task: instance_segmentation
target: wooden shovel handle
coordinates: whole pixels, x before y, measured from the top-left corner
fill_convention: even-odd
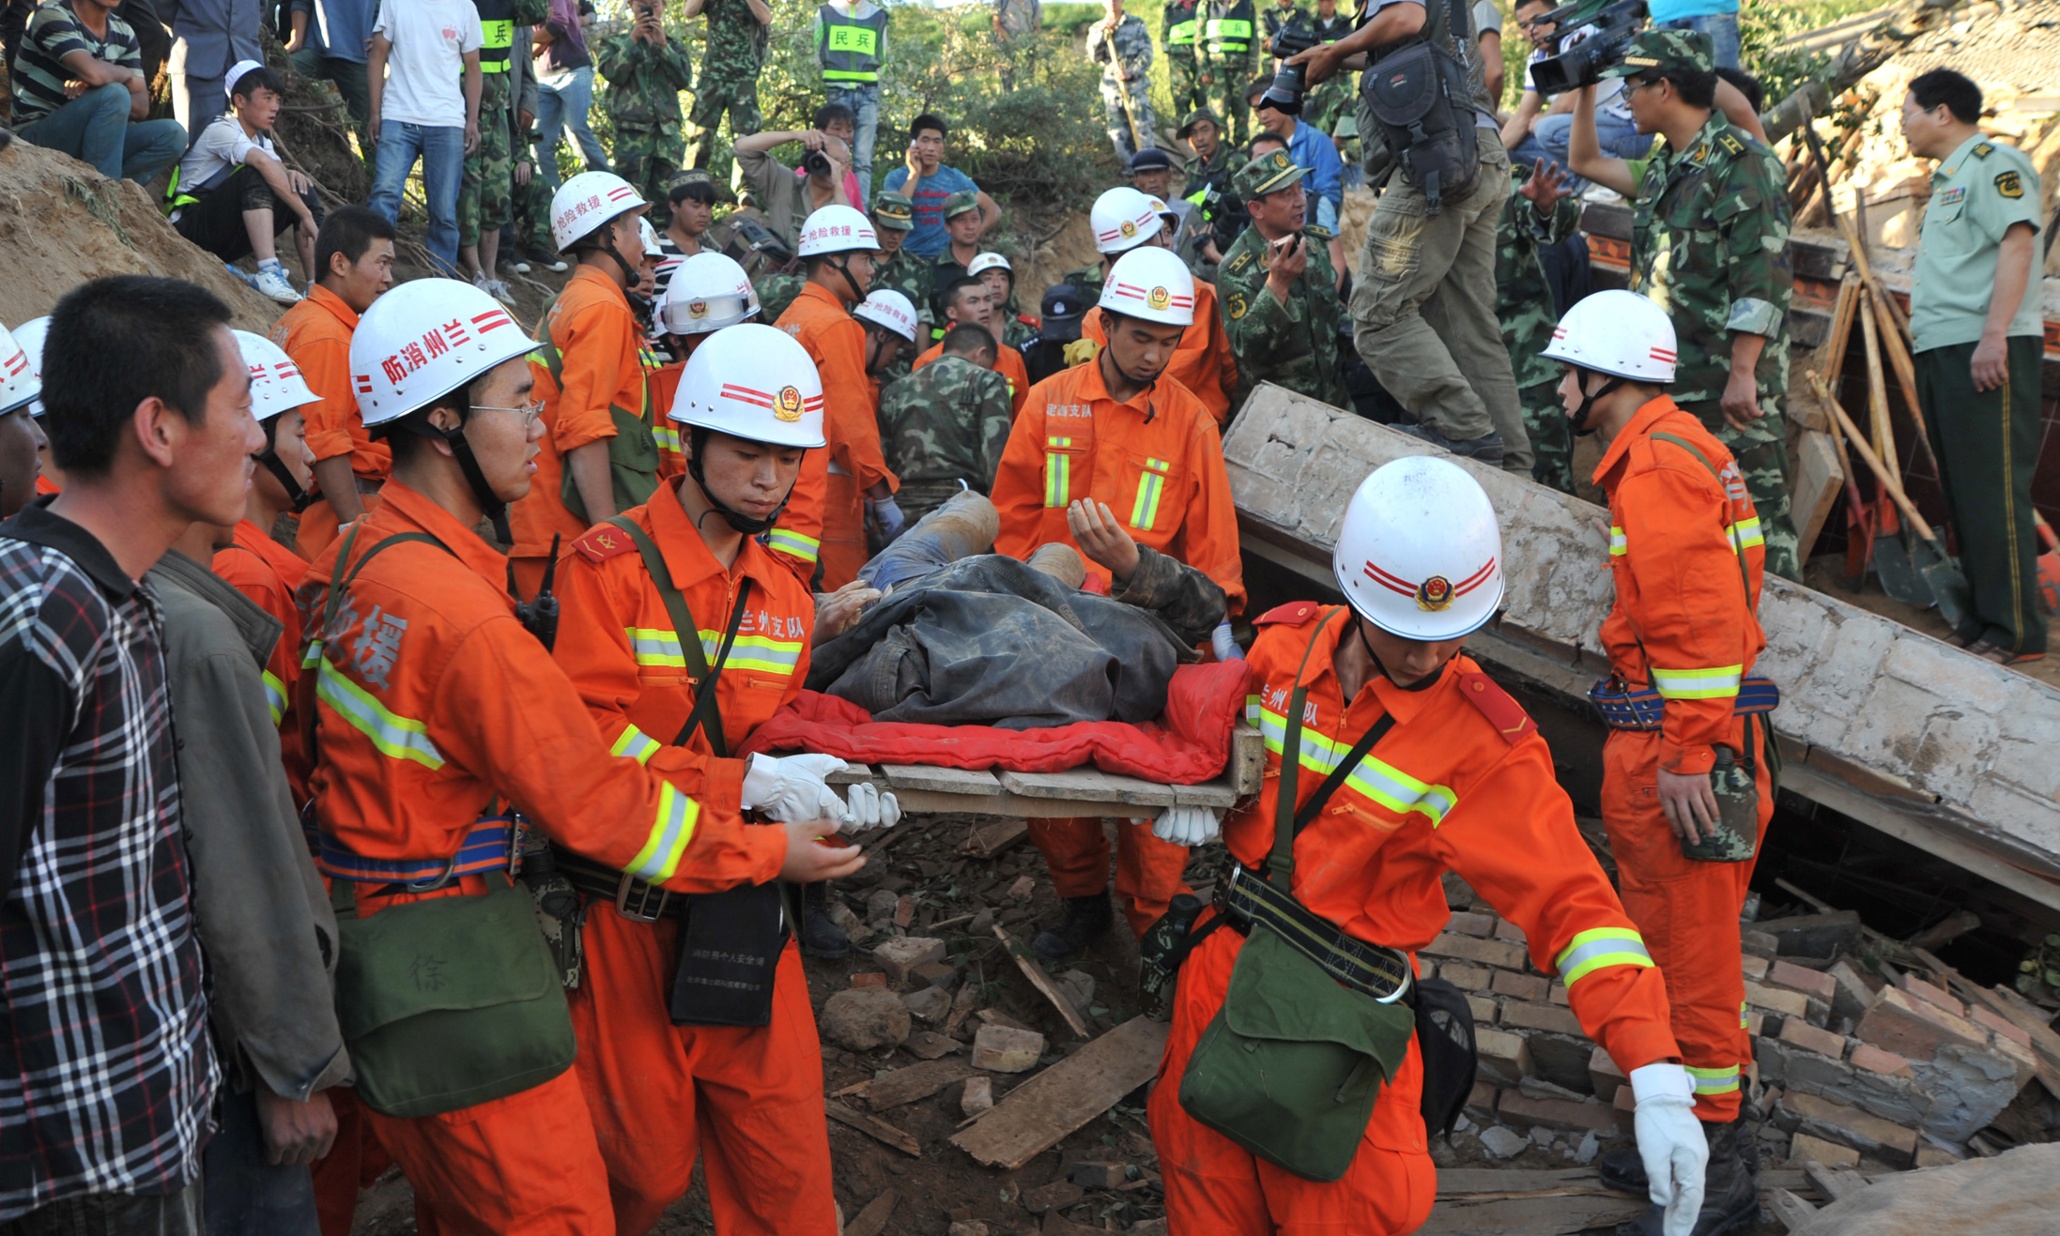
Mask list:
[[[1810,380],[1820,400],[1843,428],[1850,447],[1862,457],[1906,518],[1924,540],[1935,548],[1939,548],[1937,539],[1930,526],[1908,499],[1899,482],[1887,469],[1880,458],[1868,444],[1840,404],[1814,373]]]

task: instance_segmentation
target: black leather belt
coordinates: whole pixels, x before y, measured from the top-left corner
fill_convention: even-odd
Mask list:
[[[553,854],[557,867],[576,891],[591,898],[610,900],[619,914],[632,921],[652,922],[664,917],[685,917],[688,903],[687,895],[675,893],[574,853],[560,849]]]
[[[1413,971],[1406,953],[1353,938],[1302,905],[1287,891],[1270,884],[1258,873],[1238,863],[1218,889],[1216,908],[1233,928],[1247,935],[1253,924],[1265,925],[1343,984],[1355,989],[1382,1003],[1402,1002],[1413,1006]]]

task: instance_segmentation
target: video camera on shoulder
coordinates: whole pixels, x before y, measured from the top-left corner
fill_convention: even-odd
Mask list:
[[[1270,107],[1289,115],[1300,116],[1307,85],[1306,66],[1283,64],[1260,99],[1260,105]],[[1268,49],[1274,57],[1285,60],[1318,45],[1322,40],[1315,31],[1297,20],[1284,25],[1275,35]]]
[[[1596,83],[1604,70],[1622,62],[1629,41],[1645,24],[1647,13],[1646,0],[1582,0],[1556,8],[1537,20],[1556,23],[1561,34],[1570,34],[1592,25],[1594,33],[1558,55],[1541,59],[1531,65],[1531,79],[1541,94],[1556,95]]]

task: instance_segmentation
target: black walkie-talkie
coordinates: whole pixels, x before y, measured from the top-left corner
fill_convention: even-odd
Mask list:
[[[536,637],[548,652],[554,648],[560,613],[559,600],[552,594],[552,590],[562,534],[554,534],[550,554],[539,589],[534,599],[527,603],[517,602],[516,615],[523,627]]]

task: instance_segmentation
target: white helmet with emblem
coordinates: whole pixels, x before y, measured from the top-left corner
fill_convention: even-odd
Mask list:
[[[575,243],[623,213],[644,210],[648,205],[626,180],[610,172],[586,171],[570,177],[552,196],[549,215],[553,241],[561,252],[569,251]]]
[[[871,221],[861,212],[849,206],[833,204],[819,208],[808,216],[800,229],[797,256],[804,258],[847,252],[877,252],[879,248],[877,234]]]
[[[751,441],[786,447],[819,448],[826,445],[823,428],[824,404],[820,375],[806,348],[783,330],[757,323],[746,323],[713,333],[688,359],[668,413],[670,420]]]
[[[1163,204],[1133,187],[1119,186],[1102,193],[1091,207],[1090,220],[1098,252],[1105,255],[1120,254],[1149,243],[1157,237],[1162,226]]]
[[[1013,269],[1007,258],[999,252],[988,251],[977,254],[967,266],[967,275],[976,277],[991,269],[996,269],[1010,274],[1013,280]]]
[[[865,300],[852,309],[853,316],[886,328],[911,343],[917,342],[918,320],[914,307],[902,293],[891,289],[881,289],[871,292]]]
[[[1432,642],[1461,638],[1482,626],[1494,615],[1505,590],[1499,522],[1484,490],[1465,469],[1448,459],[1414,455],[1381,466],[1362,482],[1348,504],[1334,552],[1334,576],[1355,612],[1382,630],[1405,639]]]
[[[1668,313],[1647,297],[1627,290],[1615,289],[1592,293],[1568,310],[1554,329],[1551,343],[1540,353],[1544,357],[1604,374],[1653,384],[1671,384],[1675,379],[1677,347],[1675,330]]]
[[[742,322],[760,313],[760,301],[744,269],[732,258],[708,249],[685,258],[673,273],[659,311],[664,330],[675,335],[708,334]]]
[[[26,405],[32,417],[41,417],[44,411],[41,401],[41,350],[50,319],[46,316],[26,321],[12,333],[0,326],[0,415],[10,413]]]
[[[1102,309],[1161,324],[1187,326],[1193,323],[1196,286],[1191,272],[1173,251],[1155,247],[1135,249],[1117,260],[1107,276],[1098,304]]]
[[[260,422],[268,421],[291,409],[318,402],[320,398],[308,386],[296,363],[276,344],[264,337],[248,331],[232,330],[251,378],[252,414]]]
[[[640,217],[638,221],[643,256],[647,258],[662,258],[664,254],[659,242],[657,231],[647,217]]]
[[[495,366],[533,350],[536,346],[500,303],[472,284],[450,279],[428,278],[400,283],[376,299],[361,317],[352,335],[349,354],[353,390],[366,428],[396,422],[445,394],[490,372]]]

